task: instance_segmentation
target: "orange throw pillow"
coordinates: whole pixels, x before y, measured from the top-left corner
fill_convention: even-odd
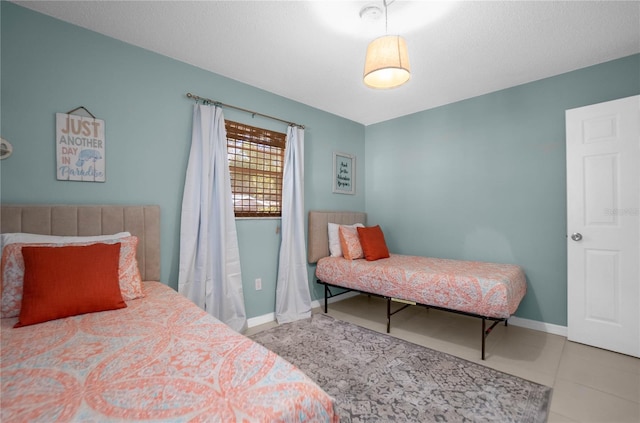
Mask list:
[[[362,248],[359,239],[358,232],[356,231],[356,227],[341,225],[339,228],[339,235],[341,246],[342,252],[345,259],[350,260],[360,259],[364,257]]]
[[[15,327],[25,326],[75,315],[127,307],[120,292],[118,273],[120,244],[107,244],[99,243],[86,246],[44,247],[23,247],[22,251],[25,266],[23,294],[19,320]]]
[[[391,257],[385,242],[384,235],[379,225],[376,226],[363,228],[358,227],[357,229],[364,256],[367,261],[373,261],[384,258]]]
[[[15,317],[19,316],[22,298],[24,274],[24,262],[22,254],[22,248],[35,246],[40,247],[83,246],[95,244],[99,242],[93,241],[84,243],[68,243],[64,244],[54,243],[14,243],[6,245],[3,250],[0,265],[0,291],[2,295],[0,306],[0,318]],[[107,244],[120,243],[119,276],[119,282],[122,295],[125,301],[131,300],[145,296],[142,287],[141,277],[136,256],[138,240],[136,235],[102,242]]]

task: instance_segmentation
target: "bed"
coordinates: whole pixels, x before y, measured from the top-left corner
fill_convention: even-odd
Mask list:
[[[231,329],[158,280],[160,276],[160,211],[158,206],[131,206],[1,205],[0,226],[3,233],[29,233],[75,236],[92,236],[129,232],[121,241],[87,242],[78,247],[75,240],[64,240],[65,250],[27,243],[21,247],[24,263],[23,307],[30,298],[37,270],[32,265],[41,257],[59,257],[60,251],[79,257],[98,248],[109,252],[119,249],[118,263],[110,258],[104,274],[116,274],[116,289],[122,289],[123,257],[136,257],[124,264],[135,264],[135,273],[142,281],[137,298],[125,300],[124,290],[119,292],[127,307],[72,316],[15,328],[16,323],[26,317],[23,309],[18,310],[19,316],[1,318],[2,330],[0,360],[1,396],[1,421],[56,421],[237,422],[337,422],[338,418],[334,411],[334,400],[298,369],[274,353]],[[13,298],[16,294],[3,267],[3,316],[18,304]],[[137,237],[137,242],[132,251],[124,250],[130,237]],[[7,264],[9,247],[15,244],[4,244],[3,266]],[[88,267],[65,262],[64,266],[82,271]]]
[[[502,322],[506,325],[509,317],[514,314],[526,292],[526,278],[522,269],[518,265],[455,260],[394,254],[376,260],[354,259],[350,260],[342,256],[330,256],[328,225],[332,223],[341,225],[366,224],[366,213],[357,212],[310,211],[309,216],[308,262],[317,264],[316,271],[317,283],[324,285],[324,312],[328,312],[328,298],[353,291],[383,297],[387,302],[387,333],[391,330],[391,316],[412,305],[418,305],[480,318],[482,322],[481,359],[485,360],[485,340],[498,323]],[[392,312],[392,303],[397,303],[401,306]],[[333,292],[330,288],[343,288],[342,292]]]

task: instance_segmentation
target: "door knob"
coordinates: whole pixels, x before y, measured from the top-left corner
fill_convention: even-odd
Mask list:
[[[578,241],[582,240],[582,235],[579,233],[574,233],[571,235],[571,239],[574,241]]]

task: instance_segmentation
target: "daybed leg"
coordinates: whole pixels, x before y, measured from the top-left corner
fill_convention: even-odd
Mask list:
[[[387,298],[387,333],[390,333],[390,327],[391,309],[391,299],[389,298]]]
[[[482,318],[482,340],[481,359],[484,360],[485,360],[485,339],[486,335],[485,331],[486,319],[484,318]]]
[[[328,293],[329,289],[327,284],[324,284],[324,313],[326,314],[328,311]]]
[[[508,325],[508,319],[505,319],[504,323],[506,328]]]

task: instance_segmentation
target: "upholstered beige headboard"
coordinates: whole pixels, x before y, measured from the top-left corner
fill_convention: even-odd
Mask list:
[[[321,258],[329,256],[328,223],[347,224],[362,223],[366,225],[366,213],[362,212],[338,211],[310,211],[308,222],[308,263],[315,263]]]
[[[0,210],[0,233],[21,232],[65,236],[81,236],[106,235],[126,231],[138,237],[137,257],[142,279],[160,281],[160,207],[156,205],[133,205],[129,206],[105,205],[22,205],[2,204]]]

